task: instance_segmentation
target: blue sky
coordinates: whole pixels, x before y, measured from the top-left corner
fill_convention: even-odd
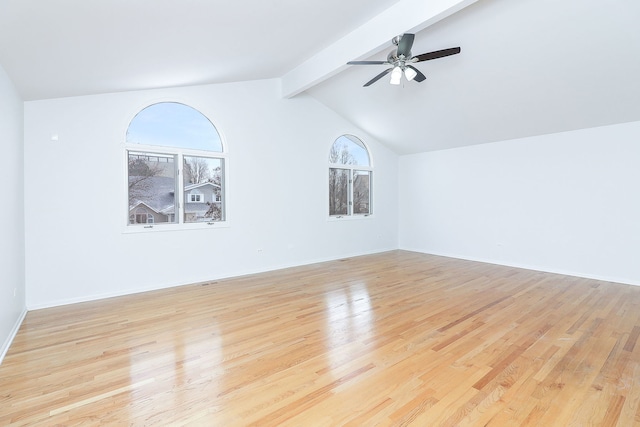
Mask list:
[[[371,165],[369,156],[368,151],[362,142],[358,138],[351,135],[342,135],[336,140],[334,144],[342,145],[346,146],[349,152],[355,161],[354,165],[369,166]]]
[[[214,125],[201,113],[193,108],[183,104],[171,102],[165,102],[152,105],[144,109],[135,116],[129,126],[127,133],[127,142],[149,145],[176,147],[210,151],[222,152],[222,143],[219,135]]]

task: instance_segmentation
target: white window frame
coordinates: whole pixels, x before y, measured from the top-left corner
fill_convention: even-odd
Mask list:
[[[125,126],[125,134],[127,133],[132,120],[143,110],[156,104],[167,103],[174,103],[181,104],[195,110],[204,116],[212,124],[220,139],[220,151],[201,149],[193,149],[161,145],[149,145],[137,143],[130,143],[123,137],[124,169],[124,205],[127,209],[122,233],[130,233],[191,230],[196,229],[210,229],[230,227],[229,213],[231,204],[228,191],[229,185],[229,171],[230,163],[226,141],[222,133],[209,117],[205,110],[186,100],[168,99],[158,99],[138,105]],[[141,224],[129,224],[129,183],[128,170],[129,152],[135,152],[153,154],[157,154],[163,157],[173,156],[176,169],[174,197],[176,208],[172,214],[168,214],[169,218],[173,218],[175,222],[167,223]],[[185,201],[185,194],[183,180],[183,166],[184,158],[188,156],[220,159],[222,164],[221,185],[221,199],[217,202],[222,204],[224,220],[184,223]]]
[[[333,221],[354,220],[363,219],[369,219],[373,217],[375,210],[373,209],[374,201],[374,195],[373,191],[374,185],[374,172],[373,161],[371,151],[366,143],[359,137],[354,135],[363,145],[367,152],[369,159],[369,166],[357,165],[338,163],[333,163],[329,162],[327,170],[327,195],[325,200],[329,200],[330,195],[329,182],[331,169],[340,169],[349,171],[348,195],[348,208],[346,214],[333,215],[332,216],[327,205],[328,220]],[[369,213],[353,213],[354,204],[354,176],[356,171],[369,172]],[[351,135],[353,134],[341,134],[330,143],[329,150],[331,150],[336,141],[342,136]]]
[[[374,213],[373,206],[373,167],[365,167],[356,165],[350,168],[350,165],[338,164],[329,164],[327,178],[327,182],[329,182],[330,176],[330,169],[337,169],[348,170],[349,174],[348,190],[347,213],[345,214],[331,215],[329,212],[329,219],[333,220],[356,219],[368,218],[372,217]],[[353,183],[355,171],[369,172],[369,180],[370,178],[369,187],[369,213],[354,213],[354,183]],[[329,197],[329,189],[327,189],[327,201]]]
[[[226,152],[196,150],[174,147],[164,147],[129,143],[125,143],[124,158],[124,192],[126,212],[126,224],[123,232],[128,233],[134,233],[156,231],[173,231],[199,229],[224,228],[229,227],[228,213],[229,201],[227,195],[229,160]],[[130,152],[137,153],[157,154],[161,156],[174,155],[176,168],[175,201],[177,205],[174,214],[177,222],[169,223],[135,224],[129,224],[128,162]],[[183,164],[185,156],[222,159],[222,208],[224,212],[224,220],[220,221],[192,222],[188,223],[184,222],[184,205]]]

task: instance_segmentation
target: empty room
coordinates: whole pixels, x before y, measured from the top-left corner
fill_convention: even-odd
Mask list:
[[[640,426],[640,2],[580,0],[339,0],[221,2],[197,0],[0,0],[0,133],[4,189],[0,231],[0,426],[132,425],[139,426]]]

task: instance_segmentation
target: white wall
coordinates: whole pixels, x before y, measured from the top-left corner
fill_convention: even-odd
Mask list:
[[[25,314],[24,230],[23,139],[23,103],[15,88],[2,67],[0,65],[0,140],[2,156],[2,167],[0,167],[0,180],[3,184],[2,205],[0,212],[0,343],[0,362],[1,362]]]
[[[312,98],[305,96],[281,100],[278,80],[261,81],[111,94],[29,102],[25,103],[25,201],[27,306],[31,309],[176,285],[191,283],[397,248],[397,156]],[[129,120],[143,107],[158,101],[178,101],[193,106],[211,119],[223,136],[230,157],[227,208],[230,228],[134,233],[123,233],[126,214],[124,139]],[[344,133],[357,134],[368,144],[374,160],[375,214],[369,220],[327,221],[327,163],[329,148],[335,138]]]
[[[399,246],[403,249],[580,276],[640,285],[640,122],[629,123],[400,157],[399,163],[400,201]]]

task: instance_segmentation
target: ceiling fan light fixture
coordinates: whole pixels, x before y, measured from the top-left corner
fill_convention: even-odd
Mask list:
[[[411,68],[407,67],[404,71],[405,77],[406,77],[408,81],[412,81],[416,76],[417,74],[417,72]]]
[[[402,70],[400,67],[396,66],[391,73],[391,75],[390,84],[395,85],[399,85],[401,80],[402,74]]]
[[[374,60],[352,61],[347,62],[348,65],[385,65],[390,66],[367,82],[362,86],[367,87],[378,81],[386,75],[391,74],[389,83],[393,85],[400,85],[403,74],[408,81],[413,81],[420,83],[426,80],[426,76],[417,68],[411,64],[437,59],[460,53],[460,47],[456,47],[429,52],[414,56],[411,51],[413,44],[415,35],[411,33],[405,33],[400,36],[394,37],[392,44],[398,47],[395,50],[388,53],[386,60]]]

